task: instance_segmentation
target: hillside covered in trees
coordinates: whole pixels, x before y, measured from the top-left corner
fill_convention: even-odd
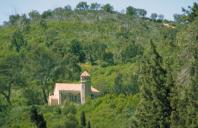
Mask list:
[[[102,5],[95,3],[89,5],[85,2],[80,2],[74,10],[68,5],[63,8],[57,8],[53,10],[47,10],[41,14],[37,11],[32,11],[25,15],[11,15],[9,21],[5,22],[0,28],[0,127],[5,128],[29,128],[33,127],[44,128],[128,128],[194,128],[198,127],[198,41],[198,4],[194,3],[189,9],[183,9],[183,14],[174,14],[175,21],[169,21],[164,19],[163,15],[154,13],[150,17],[146,17],[146,10],[135,8],[131,6],[126,8],[126,13],[116,12],[110,4]],[[82,105],[71,103],[66,103],[60,106],[47,106],[48,95],[53,92],[54,84],[60,82],[75,82],[79,81],[80,73],[85,70],[89,71],[91,75],[91,80],[92,86],[96,87],[101,93],[99,97],[95,99],[90,98],[86,104]]]

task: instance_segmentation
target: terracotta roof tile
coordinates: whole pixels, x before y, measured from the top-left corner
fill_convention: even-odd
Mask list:
[[[92,87],[91,86],[91,91],[94,92],[98,93],[99,91],[96,89]]]
[[[81,84],[77,84],[67,83],[56,83],[55,88],[56,91],[62,90],[71,91],[79,91],[80,93],[81,88]],[[98,90],[92,87],[91,86],[91,91],[94,92],[100,92]]]
[[[58,90],[62,90],[75,91],[80,91],[81,87],[81,85],[79,84],[65,83],[56,83],[55,89]]]
[[[81,78],[83,76],[90,76],[90,74],[86,71],[85,71],[81,74]]]

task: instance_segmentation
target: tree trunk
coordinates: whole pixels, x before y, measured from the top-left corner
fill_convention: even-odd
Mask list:
[[[10,96],[6,95],[8,96],[5,96],[6,100],[10,106],[11,105],[12,105],[11,101]]]
[[[43,87],[42,89],[44,101],[46,103],[48,103],[48,95],[46,93],[45,89]]]

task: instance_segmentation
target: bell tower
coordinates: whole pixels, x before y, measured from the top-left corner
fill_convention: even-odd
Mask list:
[[[81,86],[81,104],[84,104],[87,96],[89,96],[91,92],[91,83],[90,74],[86,71],[85,71],[81,74],[80,78]]]

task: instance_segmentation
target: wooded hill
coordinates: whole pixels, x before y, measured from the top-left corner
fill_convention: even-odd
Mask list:
[[[80,2],[73,11],[70,6],[46,11],[41,14],[36,11],[29,12],[28,15],[11,15],[8,22],[6,22],[0,28],[0,127],[18,128],[36,127],[45,127],[43,122],[38,121],[46,120],[46,126],[50,128],[65,127],[70,128],[81,127],[85,127],[102,128],[123,128],[127,127],[150,128],[156,127],[168,128],[172,127],[177,128],[184,127],[189,128],[193,128],[198,126],[196,119],[198,118],[197,102],[198,90],[197,84],[198,60],[197,56],[198,28],[198,22],[197,18],[198,14],[198,7],[196,2],[189,10],[184,10],[184,14],[174,16],[176,21],[170,21],[164,20],[162,15],[152,14],[150,18],[145,17],[146,11],[142,9],[137,9],[133,7],[127,7],[126,13],[122,13],[114,11],[112,6],[108,4],[101,7],[98,3],[94,3],[88,6],[86,2]],[[59,82],[78,82],[80,74],[83,70],[87,70],[91,73],[92,85],[101,91],[101,96],[94,100],[90,99],[85,105],[81,106],[75,104],[69,103],[62,106],[47,106],[47,102],[48,94],[53,91],[54,83]],[[86,115],[86,121],[83,119],[82,112]],[[39,115],[37,120],[36,111],[38,111]],[[36,110],[32,106],[36,106]]]

